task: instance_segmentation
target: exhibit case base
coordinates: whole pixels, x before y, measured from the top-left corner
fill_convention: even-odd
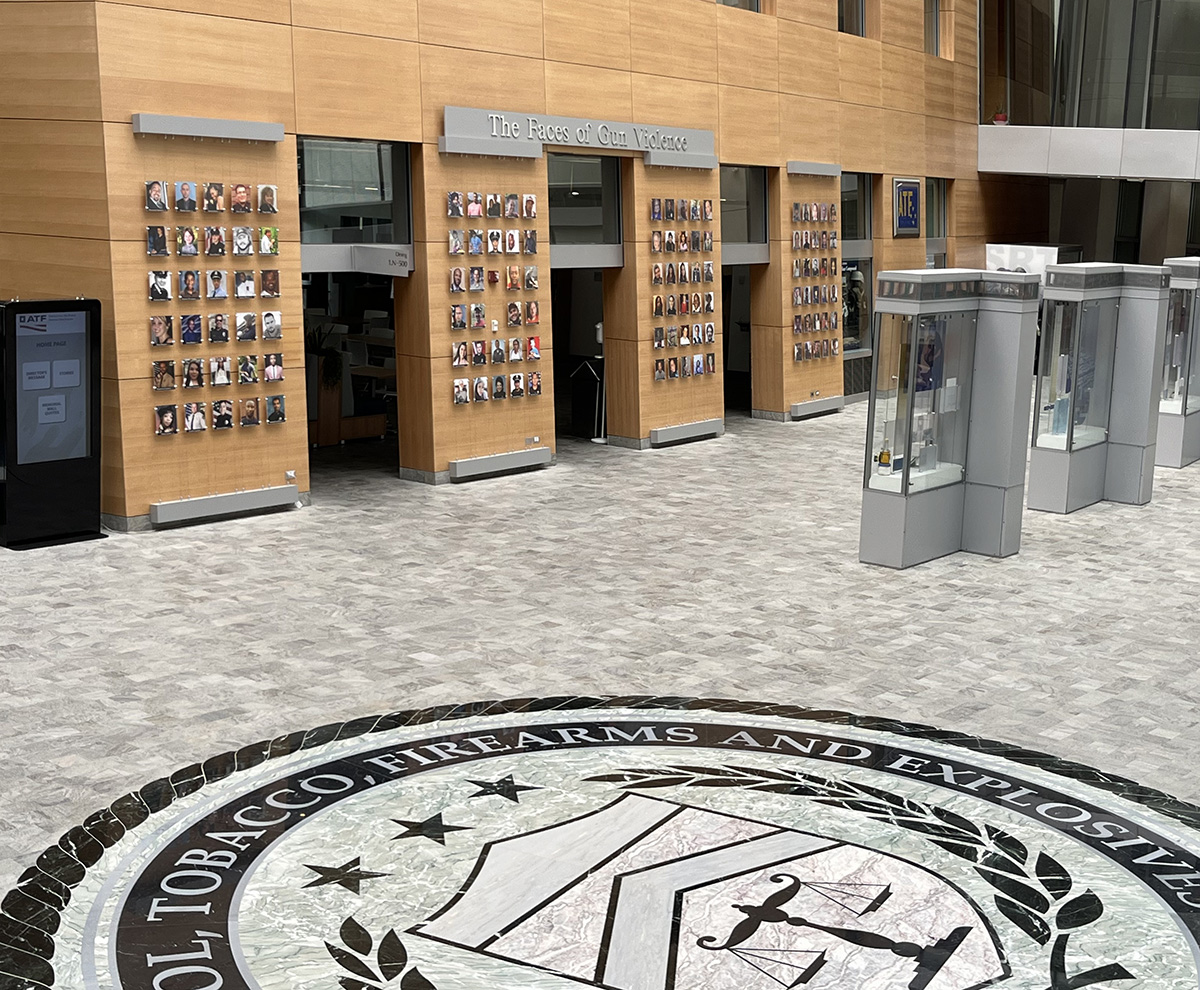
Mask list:
[[[1158,424],[1158,434],[1155,459],[1156,466],[1182,468],[1200,460],[1200,412],[1185,415],[1160,413]]]
[[[1033,448],[1030,452],[1027,507],[1032,510],[1067,514],[1104,500],[1109,446],[1102,443],[1072,453],[1053,449]]]
[[[901,569],[911,567],[960,551],[964,506],[964,487],[960,484],[904,496],[870,489],[864,490],[860,531],[859,562]]]

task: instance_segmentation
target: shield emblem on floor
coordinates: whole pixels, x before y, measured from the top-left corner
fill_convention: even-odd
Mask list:
[[[628,793],[602,809],[553,826],[490,843],[482,851],[464,888],[413,934],[612,990],[772,990],[806,986],[823,990],[968,990],[1002,982],[1010,975],[1000,946],[986,918],[963,892],[935,871],[904,858],[841,840],[745,817]]]

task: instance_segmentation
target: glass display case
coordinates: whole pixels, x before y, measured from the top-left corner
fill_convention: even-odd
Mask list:
[[[1200,364],[1194,340],[1196,313],[1194,290],[1174,288],[1170,290],[1166,342],[1164,352],[1162,387],[1160,398],[1160,412],[1180,415],[1200,410],[1200,383],[1196,379]]]
[[[868,489],[905,495],[959,483],[964,480],[974,348],[975,312],[960,312],[915,317],[889,313],[876,314],[874,350],[875,367],[868,426],[869,445],[864,484]]]
[[[1116,297],[1082,302],[1047,300],[1043,311],[1041,343],[1038,366],[1034,447],[1055,450],[1078,450],[1107,441],[1118,311]]]

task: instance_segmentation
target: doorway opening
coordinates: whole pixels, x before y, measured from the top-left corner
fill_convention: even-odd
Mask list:
[[[556,436],[600,441],[607,435],[604,350],[602,328],[604,316],[604,269],[571,268],[551,270],[551,274]]]
[[[749,265],[724,265],[722,269],[723,326],[724,348],[724,385],[726,410],[734,410],[748,414],[752,411],[751,294]]]
[[[393,278],[356,272],[314,272],[303,275],[310,466],[315,480],[332,471],[399,473],[399,461]]]

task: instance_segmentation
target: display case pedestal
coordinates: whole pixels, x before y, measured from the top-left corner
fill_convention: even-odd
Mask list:
[[[1019,551],[1030,402],[1030,378],[1036,333],[1038,276],[1018,273],[989,273],[970,270],[926,270],[880,274],[874,341],[875,368],[870,403],[859,561],[902,569],[962,550],[993,556],[1008,556]]]
[[[1103,500],[1141,505],[1151,501],[1158,423],[1159,370],[1163,364],[1170,273],[1166,267],[1093,264],[1047,266],[1035,429],[1029,467],[1028,508],[1066,514]]]
[[[1159,411],[1155,462],[1158,466],[1182,468],[1200,459],[1200,348],[1196,339],[1200,329],[1200,257],[1168,258],[1163,264],[1172,271],[1167,332],[1164,344],[1163,377]]]

